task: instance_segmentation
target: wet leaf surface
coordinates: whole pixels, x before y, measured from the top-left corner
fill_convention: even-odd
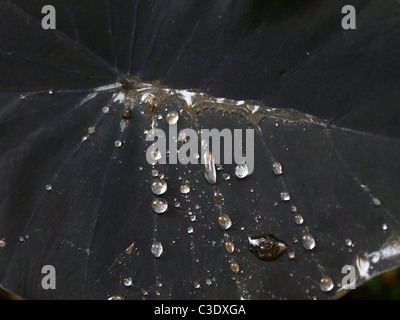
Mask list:
[[[353,265],[357,272],[357,284],[400,264],[399,176],[400,96],[399,32],[400,4],[396,1],[255,1],[116,1],[29,1],[0,1],[0,286],[27,299],[106,299],[116,296],[132,299],[314,299],[330,299],[341,295],[342,266]],[[236,177],[235,163],[215,167],[216,182],[212,184],[204,177],[205,165],[160,164],[149,165],[145,154],[152,142],[146,141],[146,132],[155,127],[167,132],[176,115],[166,117],[172,110],[178,113],[177,129],[255,129],[254,171],[241,178]],[[272,261],[262,261],[249,251],[249,235],[272,234],[287,245],[287,251]],[[342,30],[341,7],[350,3],[357,9],[357,30]],[[42,30],[41,7],[50,3],[56,8],[57,30]],[[57,272],[57,290],[42,290],[43,265],[53,265]],[[154,179],[165,180],[167,189],[162,195],[151,192]],[[136,76],[136,87],[122,81],[128,76]],[[157,197],[160,206],[157,214],[151,206]]]

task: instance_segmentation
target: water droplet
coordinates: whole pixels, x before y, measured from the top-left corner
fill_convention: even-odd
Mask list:
[[[102,108],[102,113],[105,114],[109,113],[109,108],[110,107],[106,106]]]
[[[385,223],[383,223],[382,226],[382,230],[387,230],[388,228],[387,224]]]
[[[328,276],[323,276],[320,281],[320,287],[321,291],[326,292],[328,292],[332,290],[334,286],[332,279]]]
[[[152,176],[154,177],[158,176],[158,170],[154,169],[152,171]]]
[[[293,205],[292,207],[291,205],[291,211],[293,212],[297,212],[297,207]]]
[[[154,258],[158,258],[162,255],[163,251],[163,247],[162,243],[157,241],[153,241],[151,247],[151,252]]]
[[[302,216],[299,214],[295,214],[295,222],[298,226],[299,225],[303,224],[304,220]]]
[[[303,247],[308,250],[313,250],[315,248],[316,244],[316,243],[315,239],[313,235],[309,233],[304,233],[302,237],[302,239]]]
[[[165,213],[168,208],[168,204],[166,200],[162,198],[156,198],[152,201],[152,205],[151,203],[153,210],[157,213]]]
[[[236,262],[232,262],[230,266],[231,270],[236,274],[239,272],[240,268],[238,263]]]
[[[6,239],[4,237],[0,239],[0,249],[4,249],[7,245]]]
[[[353,244],[352,240],[351,239],[347,239],[346,238],[345,243],[347,247],[351,247]]]
[[[157,161],[161,159],[162,158],[162,154],[157,148],[156,150],[152,150],[150,153],[150,156],[152,160]]]
[[[200,289],[201,287],[200,283],[197,281],[194,282],[194,286],[196,289]]]
[[[179,118],[179,113],[175,111],[169,111],[165,117],[166,122],[170,125],[174,125],[178,122]]]
[[[129,278],[125,278],[124,281],[124,285],[128,287],[132,285],[132,280],[129,276]]]
[[[107,299],[110,300],[125,300],[125,298],[123,296],[119,295],[114,295],[109,298]]]
[[[205,177],[207,181],[211,184],[215,184],[216,182],[217,177],[216,175],[215,160],[213,155],[212,152],[208,151],[207,150],[204,154],[203,158],[205,167],[204,174]]]
[[[186,194],[190,192],[190,186],[187,184],[182,185],[180,187],[180,191],[182,194]]]
[[[151,187],[152,192],[156,195],[160,195],[164,194],[167,190],[167,183],[163,180],[161,180],[157,179],[152,182]]]
[[[52,185],[51,184],[47,184],[46,186],[46,190],[49,191],[53,190],[52,189]]]
[[[233,242],[229,240],[228,240],[226,241],[225,242],[225,247],[228,253],[233,253],[235,248],[235,246]]]
[[[246,163],[242,163],[244,164],[238,164],[235,169],[235,173],[236,177],[240,178],[242,179],[246,177],[249,173],[248,167]]]
[[[377,198],[374,197],[372,200],[374,206],[378,207],[381,206],[381,201]]]
[[[89,127],[88,130],[88,134],[93,134],[95,131],[95,127]]]
[[[114,143],[115,147],[121,147],[122,143],[120,140],[116,140]]]
[[[88,136],[83,136],[81,139],[82,142],[86,141],[88,138]]]
[[[282,170],[282,166],[279,162],[275,161],[274,161],[272,166],[273,172],[276,175],[280,175],[284,172]]]
[[[230,179],[230,175],[228,173],[224,173],[222,176],[222,178],[226,181]]]
[[[48,94],[53,95],[54,94],[54,90],[53,89],[49,89],[48,92]]]
[[[248,237],[249,245],[249,250],[259,258],[259,259],[264,261],[277,259],[280,256],[285,252],[286,252],[288,248],[285,242],[279,239],[275,236],[271,234],[264,234],[260,236]]]
[[[206,279],[206,283],[208,286],[212,285],[212,279],[208,279],[210,278]]]
[[[295,253],[293,252],[289,252],[288,254],[288,258],[292,260],[293,259],[295,258]]]
[[[190,234],[191,234],[195,231],[194,230],[192,226],[190,226],[187,228],[187,232]]]
[[[289,201],[290,199],[290,194],[287,192],[282,192],[281,191],[280,196],[283,201]]]
[[[227,230],[232,226],[232,222],[230,218],[227,214],[221,213],[218,217],[218,223],[221,229],[226,230]]]

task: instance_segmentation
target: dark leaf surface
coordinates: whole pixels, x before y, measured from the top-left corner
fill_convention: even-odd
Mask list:
[[[90,1],[66,0],[52,1],[0,0],[0,209],[0,286],[27,299],[105,299],[116,296],[132,299],[274,299],[331,299],[341,294],[342,266],[353,265],[357,272],[357,285],[400,264],[400,168],[399,164],[400,114],[400,4],[397,0],[329,1],[142,1],[102,0]],[[235,101],[258,101],[261,111],[271,107],[287,110],[281,117],[266,116],[256,125],[254,172],[243,179],[235,178],[235,164],[224,164],[217,174],[217,184],[210,185],[204,177],[202,165],[150,165],[146,160],[146,134],[156,119],[158,128],[168,131],[167,122],[156,117],[172,110],[181,111],[177,129],[254,129],[254,123]],[[117,87],[103,87],[117,83],[127,76],[135,76],[157,88],[163,85],[172,89],[195,89],[213,97],[232,99],[218,109],[203,108],[194,117],[183,99],[176,95],[162,101],[154,117],[144,102],[131,100],[132,116],[124,130],[120,128],[121,116],[130,101],[119,99]],[[262,261],[249,251],[249,237],[270,234],[287,244],[288,251],[271,261]],[[154,197],[150,188],[154,168],[164,175],[169,190],[163,196],[170,204],[166,214],[155,214],[150,205]],[[343,30],[341,8],[350,3],[357,9],[357,30]],[[53,265],[57,272],[57,290],[44,290],[41,285],[43,265]],[[41,8],[48,3],[56,8],[56,30],[43,30]],[[228,213],[234,224],[224,232],[218,225],[219,213]],[[165,252],[156,260],[149,249],[154,240],[162,242]],[[306,232],[315,236],[316,247],[310,251],[303,247],[302,238]],[[320,281],[325,275],[333,280],[334,288],[327,293],[320,289]],[[271,170],[274,160],[283,164],[283,175],[275,176]],[[187,180],[192,190],[186,195],[180,193],[180,187]],[[235,251],[229,254],[224,244],[227,239],[235,243]],[[305,221],[296,225],[293,205]],[[290,193],[290,201],[281,201],[280,192]],[[133,285],[126,286],[123,279],[130,279]],[[123,144],[118,148],[114,144],[118,139]],[[229,180],[223,179],[223,173],[231,175]]]

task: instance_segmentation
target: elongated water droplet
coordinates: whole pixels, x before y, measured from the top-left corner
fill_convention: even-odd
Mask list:
[[[381,201],[377,198],[374,197],[372,200],[374,206],[378,207],[381,206]]]
[[[208,151],[207,150],[204,154],[203,158],[205,167],[204,175],[207,181],[211,184],[215,184],[217,179],[216,172],[214,156],[213,156],[212,152]]]
[[[330,291],[334,288],[334,284],[332,280],[329,276],[323,276],[320,281],[320,287],[321,291],[325,292],[329,292]]]
[[[153,241],[151,247],[151,252],[154,258],[158,258],[162,255],[163,251],[163,247],[162,243],[157,241]]]
[[[151,188],[152,192],[156,195],[160,195],[164,194],[167,190],[167,183],[163,180],[157,180],[159,179],[152,181]]]
[[[180,187],[180,191],[182,194],[186,194],[190,192],[190,186],[187,184],[182,185]]]
[[[236,177],[237,177],[241,179],[245,178],[249,173],[248,167],[246,163],[242,163],[244,164],[238,164],[235,169],[235,173]]]
[[[230,266],[232,271],[236,274],[237,273],[239,272],[240,268],[239,264],[236,262],[232,262]]]
[[[225,247],[228,253],[233,253],[235,248],[235,246],[233,242],[229,240],[228,240],[226,241],[225,242]]]
[[[232,222],[229,216],[229,215],[222,213],[218,216],[218,223],[221,229],[226,230],[227,230],[232,226]]]
[[[289,201],[290,199],[290,194],[287,192],[282,192],[281,191],[280,196],[283,201]]]
[[[309,233],[304,233],[302,237],[302,239],[303,247],[308,250],[313,250],[315,248],[316,244],[316,243],[315,239],[313,235]]]
[[[162,198],[157,198],[153,200],[151,205],[152,205],[153,210],[157,213],[164,213],[168,209],[168,205],[167,200],[166,200]]]
[[[273,172],[276,175],[280,175],[284,172],[282,170],[282,166],[279,162],[275,161],[272,166]]]
[[[175,111],[169,111],[165,117],[166,122],[170,125],[173,125],[177,123],[179,119],[179,113]]]
[[[276,259],[280,256],[285,252],[286,252],[288,248],[285,242],[279,239],[275,236],[271,234],[264,234],[260,236],[248,237],[249,246],[249,250],[261,260],[267,261]]]

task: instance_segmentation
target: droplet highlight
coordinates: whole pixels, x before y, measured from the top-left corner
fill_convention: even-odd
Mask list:
[[[208,151],[206,151],[203,157],[205,169],[204,171],[204,175],[207,181],[211,184],[215,184],[217,179],[216,172],[215,161],[212,152]]]

